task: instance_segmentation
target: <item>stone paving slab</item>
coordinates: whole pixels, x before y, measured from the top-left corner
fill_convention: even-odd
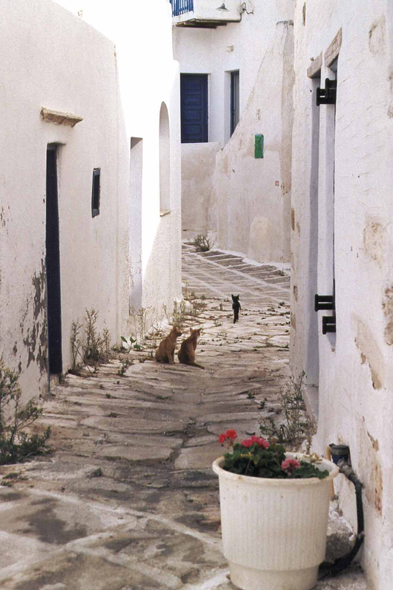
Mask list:
[[[183,259],[184,292],[187,297],[194,290],[202,306],[197,314],[185,316],[185,332],[198,325],[202,327],[202,336],[197,351],[197,360],[205,369],[175,365],[160,365],[151,360],[149,349],[129,354],[133,363],[123,376],[119,375],[120,361],[115,359],[98,369],[97,375],[67,376],[65,383],[56,387],[45,403],[41,426],[51,425],[53,453],[22,464],[0,468],[0,540],[2,547],[0,558],[0,587],[6,590],[234,590],[221,549],[218,481],[211,468],[212,461],[223,452],[216,437],[228,427],[237,427],[240,436],[258,432],[264,401],[277,406],[277,394],[288,378],[289,310],[289,275],[284,269],[269,265],[254,265],[240,257],[217,251],[200,254],[185,244]],[[367,590],[363,574],[355,568],[340,578],[323,580],[316,585],[318,590]],[[232,324],[231,293],[239,293],[242,307],[239,324]],[[152,350],[159,343],[152,338]]]

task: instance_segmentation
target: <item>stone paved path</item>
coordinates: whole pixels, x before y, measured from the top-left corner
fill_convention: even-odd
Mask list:
[[[41,424],[51,425],[53,454],[22,465],[1,468],[0,505],[0,587],[4,590],[207,590],[229,590],[234,588],[227,578],[227,566],[221,553],[218,493],[218,483],[210,464],[222,452],[216,438],[225,428],[234,427],[242,434],[258,432],[258,421],[264,400],[276,405],[278,391],[288,377],[289,310],[289,275],[276,267],[247,264],[242,258],[217,252],[198,254],[189,246],[184,246],[184,268],[185,294],[190,300],[194,291],[199,297],[197,304],[188,304],[193,314],[199,305],[200,315],[186,316],[185,327],[201,325],[203,332],[196,359],[205,366],[205,370],[181,365],[159,365],[149,358],[148,350],[130,353],[133,363],[122,377],[122,365],[116,360],[100,368],[97,374],[80,377],[68,375],[64,384],[57,386],[46,402]],[[365,590],[363,577],[356,571],[338,581],[320,583],[317,588],[349,588]],[[230,293],[239,293],[242,306],[239,324],[232,325]]]

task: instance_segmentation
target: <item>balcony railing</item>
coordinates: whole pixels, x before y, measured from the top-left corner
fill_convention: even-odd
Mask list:
[[[193,11],[194,7],[193,6],[193,0],[170,0],[170,1],[172,5],[172,14],[174,17],[177,16]]]
[[[172,6],[173,24],[177,26],[182,26],[204,28],[215,28],[218,26],[224,26],[228,23],[240,22],[241,16],[240,0],[225,0],[225,3],[220,0],[170,0]]]

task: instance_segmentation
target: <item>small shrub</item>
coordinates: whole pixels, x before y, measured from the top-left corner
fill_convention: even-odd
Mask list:
[[[110,348],[111,340],[109,330],[104,328],[102,335],[98,332],[96,324],[97,322],[99,313],[92,308],[91,310],[86,309],[85,322],[85,340],[82,346],[83,350],[83,359],[86,364],[92,364],[96,366],[98,364],[108,362],[110,354]]]
[[[19,374],[6,367],[2,359],[0,359],[0,465],[19,462],[30,456],[44,453],[47,449],[44,448],[46,442],[50,436],[50,427],[47,428],[41,436],[37,434],[30,435],[23,430],[29,427],[39,418],[42,413],[42,408],[38,407],[32,399],[23,407],[21,407],[21,390],[18,382]]]
[[[212,245],[209,239],[206,235],[200,234],[195,237],[190,243],[194,246],[197,252],[205,252],[211,250]]]
[[[92,361],[95,362],[99,362],[100,358],[100,352],[102,345],[102,341],[97,330],[96,325],[99,313],[93,309],[90,310],[86,309],[86,314],[85,318],[86,324],[85,334],[84,355],[84,361],[87,363]]]

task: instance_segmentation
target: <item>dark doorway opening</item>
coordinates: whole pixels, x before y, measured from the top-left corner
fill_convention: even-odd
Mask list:
[[[208,141],[208,78],[207,74],[181,74],[181,139],[182,143],[199,143]]]
[[[57,166],[57,144],[49,144],[47,150],[46,189],[46,265],[47,299],[48,338],[49,360],[49,374],[58,374],[62,373],[62,342],[61,319],[61,292],[60,269],[60,247],[59,224],[58,201]]]
[[[232,135],[239,121],[240,115],[240,101],[239,94],[240,96],[239,86],[240,82],[239,71],[232,71],[231,74],[231,87],[230,116],[230,134]]]

